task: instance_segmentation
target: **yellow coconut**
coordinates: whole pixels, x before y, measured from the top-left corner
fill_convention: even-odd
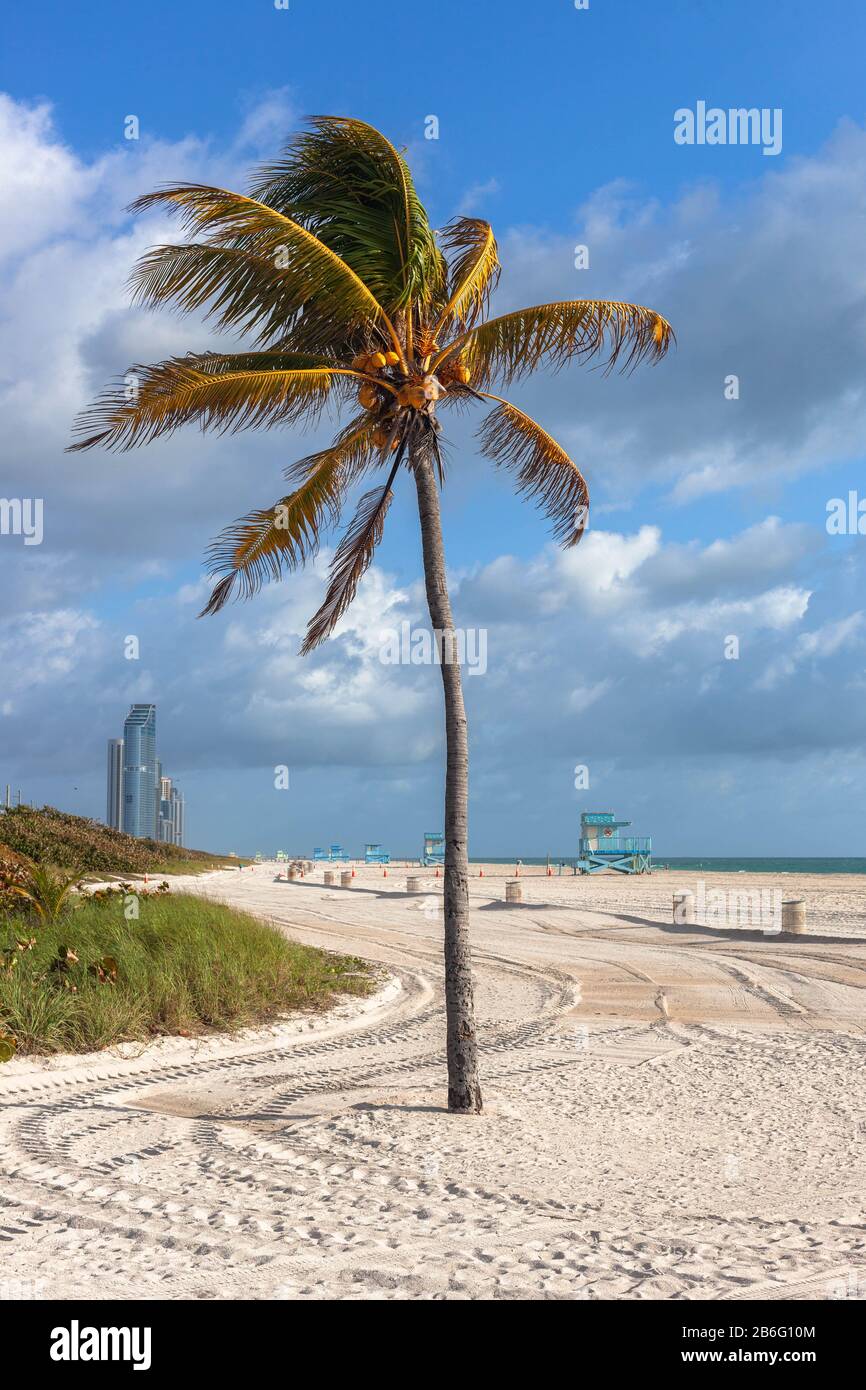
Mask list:
[[[390,350],[384,354],[386,364],[391,367],[399,366],[400,361],[400,356],[396,351]]]
[[[381,352],[375,352],[370,355],[368,359],[368,370],[375,372],[383,370],[386,365],[386,356]]]
[[[454,380],[464,385],[468,384],[471,379],[471,371],[467,365],[463,362],[459,362],[454,365],[453,374]]]

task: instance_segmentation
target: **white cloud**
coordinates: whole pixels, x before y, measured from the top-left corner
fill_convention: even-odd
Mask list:
[[[481,216],[488,212],[488,202],[500,192],[500,183],[494,176],[485,181],[472,185],[466,192],[458,205],[457,214],[464,216]]]
[[[792,648],[771,661],[756,683],[756,688],[763,690],[772,690],[791,677],[805,664],[825,661],[859,640],[862,645],[864,614],[858,611],[842,619],[827,623],[817,629],[799,634]]]

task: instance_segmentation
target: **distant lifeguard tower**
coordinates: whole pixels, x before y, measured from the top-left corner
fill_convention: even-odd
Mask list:
[[[320,847],[315,847],[313,851],[313,861],[338,862],[348,862],[349,857],[345,852],[340,845],[335,843],[330,845],[327,851]]]
[[[390,864],[390,854],[382,850],[381,844],[369,843],[365,845],[365,864]]]
[[[580,873],[596,873],[608,868],[624,874],[652,873],[652,837],[624,837],[620,835],[621,829],[630,825],[631,821],[617,821],[613,812],[584,812],[581,816],[581,831],[577,867]]]
[[[422,855],[422,866],[434,867],[444,866],[445,851],[443,834],[427,832],[424,836],[424,843]]]

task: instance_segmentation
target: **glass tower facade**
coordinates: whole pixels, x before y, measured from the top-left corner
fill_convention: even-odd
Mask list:
[[[123,829],[123,812],[124,808],[123,791],[124,756],[124,741],[116,738],[108,740],[107,765],[107,794],[106,825],[119,831]]]
[[[131,708],[124,725],[123,812],[123,828],[126,833],[141,838],[157,838],[158,826],[157,764],[156,753],[156,708],[154,704],[135,704]]]

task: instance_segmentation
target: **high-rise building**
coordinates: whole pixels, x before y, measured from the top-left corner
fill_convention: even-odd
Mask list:
[[[106,823],[109,827],[119,830],[123,830],[124,744],[123,738],[108,739],[107,762],[107,798]]]
[[[185,831],[185,799],[176,786],[172,786],[170,799],[171,809],[171,833],[172,843],[178,846],[183,846]]]
[[[124,725],[124,804],[123,827],[126,833],[141,838],[157,838],[158,826],[156,738],[156,708],[154,704],[133,704]]]
[[[156,705],[143,703],[132,705],[124,725],[124,738],[108,740],[106,823],[139,838],[150,838],[182,846],[185,832],[185,801],[172,779],[163,775],[161,762],[156,755]]]
[[[164,776],[160,776],[159,823],[159,840],[163,842],[174,843],[174,832],[172,802],[173,787],[171,778]]]

